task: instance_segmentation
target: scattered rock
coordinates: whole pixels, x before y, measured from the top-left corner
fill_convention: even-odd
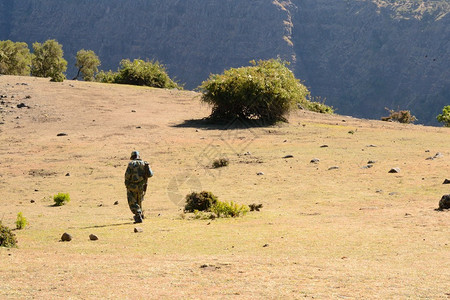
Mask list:
[[[363,166],[362,169],[368,169],[373,167],[373,165],[369,164],[370,165]]]
[[[32,96],[29,95],[25,96],[25,99],[31,99],[31,97]]]
[[[429,153],[431,151],[429,150],[425,150],[426,153]]]
[[[141,129],[143,127],[139,126],[136,126],[136,129]]]
[[[325,144],[326,145],[321,145],[320,148],[325,148],[329,147],[329,146]]]
[[[222,268],[220,266],[210,265],[204,264],[199,267],[206,270],[213,270],[211,271],[217,270]]]
[[[318,163],[321,161],[317,158],[313,158],[310,162],[311,163]]]
[[[65,133],[58,133],[57,136],[66,136],[69,134]]]
[[[429,157],[425,159],[428,160],[432,160],[440,158],[444,157],[443,156],[443,154],[439,152],[437,152],[433,157]]]
[[[99,239],[98,238],[96,235],[92,234],[89,235],[90,240],[94,241]]]
[[[337,166],[333,166],[327,169],[330,170],[336,170],[340,168]]]
[[[399,194],[396,192],[392,192],[388,194],[391,196],[394,196]]]
[[[260,176],[264,175],[264,173],[262,172],[257,172],[257,175]]]
[[[98,207],[102,207],[103,205],[101,202],[99,205],[98,203]]]
[[[144,230],[140,227],[135,227],[134,230],[135,233],[142,233],[143,231]]]
[[[291,155],[287,155],[283,157],[285,159],[289,158],[293,158],[295,156]]]
[[[70,241],[72,240],[72,236],[69,234],[65,232],[61,237],[61,241],[66,242],[66,241]]]
[[[115,201],[114,204],[114,205],[118,205],[119,203],[119,201]]]
[[[66,173],[65,177],[66,175],[67,177],[70,176],[70,173]]]
[[[450,180],[449,179],[445,179],[443,183],[444,184],[450,184]]]
[[[244,156],[251,155],[251,153],[249,152],[247,152],[243,154],[246,155]]]
[[[350,134],[354,134],[356,132],[352,130],[351,130],[347,132]]]
[[[387,173],[399,173],[400,171],[400,169],[398,168],[393,168]]]
[[[440,201],[439,202],[439,206],[438,210],[450,209],[450,194],[446,194],[448,195],[443,195]]]
[[[377,162],[374,160],[369,160],[367,164],[374,164]]]
[[[372,144],[368,145],[365,147],[378,147],[376,145]]]
[[[19,103],[21,104],[17,104],[17,108],[28,108],[30,107],[23,103]]]
[[[270,245],[268,244],[264,244],[263,247],[268,247]]]
[[[30,203],[35,203],[35,200],[30,200]]]
[[[434,156],[435,160],[437,158],[442,158],[443,156],[443,154],[439,152],[437,152]]]

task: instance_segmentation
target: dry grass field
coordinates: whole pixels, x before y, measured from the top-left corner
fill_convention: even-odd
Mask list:
[[[358,299],[450,299],[450,211],[435,211],[442,195],[450,193],[450,185],[442,184],[445,178],[450,179],[450,129],[398,124],[297,111],[289,117],[289,123],[266,127],[246,127],[246,123],[212,127],[196,121],[209,115],[210,108],[201,104],[197,93],[193,92],[71,81],[52,83],[45,79],[29,77],[0,76],[0,116],[0,221],[14,229],[17,213],[21,211],[30,223],[24,230],[14,230],[19,242],[18,248],[0,248],[0,299]],[[196,220],[182,214],[183,198],[189,191],[210,190],[222,200],[244,204],[263,203],[263,209],[235,219]],[[127,203],[123,177],[131,151],[136,149],[150,163],[155,174],[150,180],[144,207],[146,218],[142,224],[134,224]],[[54,208],[52,196],[60,192],[69,193],[72,201],[64,206]],[[218,169],[211,169],[212,159],[228,157],[231,165]],[[74,236],[71,242],[60,242],[64,231]],[[387,173],[393,167],[400,167],[400,174]],[[442,157],[432,160],[425,159],[441,152]],[[376,161],[371,168],[364,168],[370,159]],[[89,234],[96,234],[100,240],[90,241]],[[143,233],[133,233],[136,226],[142,227]],[[313,158],[321,159],[319,163],[310,163]],[[17,108],[21,102],[29,107]]]

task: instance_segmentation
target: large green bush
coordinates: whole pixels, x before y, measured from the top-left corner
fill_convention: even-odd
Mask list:
[[[62,45],[55,40],[48,40],[41,44],[37,42],[33,44],[33,50],[31,72],[31,76],[42,77],[50,77],[52,81],[60,82],[65,79],[65,75],[63,74],[67,68],[67,61],[63,58],[63,54]]]
[[[6,226],[2,225],[1,220],[0,222],[0,247],[8,247],[8,248],[12,247],[16,247],[17,241],[17,240],[14,233]]]
[[[443,108],[442,114],[440,114],[437,116],[437,120],[442,123],[446,127],[450,127],[450,105],[448,105]]]
[[[98,66],[101,64],[100,60],[93,50],[86,50],[82,49],[77,52],[76,57],[76,66],[78,69],[78,73],[74,79],[77,79],[82,73],[83,80],[88,81],[94,81],[94,76],[98,71]]]
[[[25,76],[30,75],[31,55],[30,51],[27,44],[23,42],[13,42],[9,40],[5,41],[0,41],[0,74],[11,75],[20,75]]]
[[[96,81],[107,83],[129,84],[132,85],[147,86],[159,88],[175,88],[179,89],[183,88],[180,86],[170,78],[164,66],[157,61],[145,61],[138,59],[131,61],[128,58],[121,61],[119,70],[115,72],[110,71],[106,72],[99,72],[96,77]]]
[[[212,112],[211,117],[217,119],[231,119],[236,118],[257,119],[269,122],[286,121],[285,116],[299,103],[306,103],[309,92],[307,88],[301,83],[287,67],[287,63],[277,59],[264,60],[256,62],[252,60],[252,66],[228,69],[222,74],[213,74],[199,86],[199,90],[203,92],[202,101],[212,105]]]

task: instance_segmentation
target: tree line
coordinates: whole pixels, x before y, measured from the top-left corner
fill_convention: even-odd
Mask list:
[[[197,88],[202,94],[202,101],[211,105],[213,110],[209,119],[230,119],[237,118],[256,119],[272,123],[280,121],[287,121],[286,115],[296,107],[322,113],[334,113],[333,108],[319,101],[313,101],[309,91],[294,75],[288,67],[288,63],[276,58],[267,60],[251,61],[251,66],[227,69],[221,74],[213,74]],[[62,45],[53,39],[40,43],[36,42],[32,44],[33,54],[25,42],[0,41],[0,74],[26,76],[49,77],[51,81],[61,82],[66,78],[67,62],[63,57]],[[170,78],[164,66],[157,61],[151,61],[123,59],[117,71],[98,71],[101,61],[94,51],[82,49],[76,53],[76,66],[78,70],[74,80],[81,78],[86,81],[96,81],[106,83],[128,84],[164,88],[173,88],[182,89],[182,86]],[[382,119],[404,123],[411,123],[415,121],[415,117],[411,115],[409,111],[390,111],[391,115]],[[450,106],[446,106],[437,118],[445,126],[450,127]]]

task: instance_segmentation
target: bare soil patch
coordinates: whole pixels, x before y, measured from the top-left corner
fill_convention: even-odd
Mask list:
[[[449,211],[435,211],[442,196],[450,192],[442,180],[450,177],[450,129],[398,124],[298,111],[289,116],[289,123],[266,127],[246,126],[210,127],[188,120],[199,120],[209,115],[209,108],[198,103],[198,94],[193,92],[71,81],[52,83],[45,79],[28,77],[0,76],[0,95],[6,95],[0,107],[0,217],[5,225],[13,227],[18,212],[22,212],[31,224],[26,229],[15,231],[19,242],[17,249],[0,248],[0,298],[83,299],[106,298],[118,299],[175,298],[200,299],[218,298],[257,299],[267,298],[286,299],[447,299],[450,294],[450,264],[448,258],[450,248]],[[233,201],[244,204],[261,203],[264,208],[237,219],[193,220],[180,217],[184,196],[190,191],[210,190],[223,201]],[[154,171],[144,203],[145,219],[137,233],[127,203],[123,177],[131,150],[138,150]],[[61,207],[52,207],[52,196],[60,192],[70,193],[71,202]],[[229,166],[211,169],[212,160],[222,157],[229,158]],[[69,242],[59,241],[65,231],[74,238]],[[438,151],[442,156],[432,160],[425,159]],[[391,168],[400,168],[400,173],[388,174]],[[370,160],[376,161],[371,168],[364,168]],[[314,158],[320,159],[317,163],[309,163]],[[90,240],[91,233],[99,240]],[[27,107],[16,107],[23,102]]]

